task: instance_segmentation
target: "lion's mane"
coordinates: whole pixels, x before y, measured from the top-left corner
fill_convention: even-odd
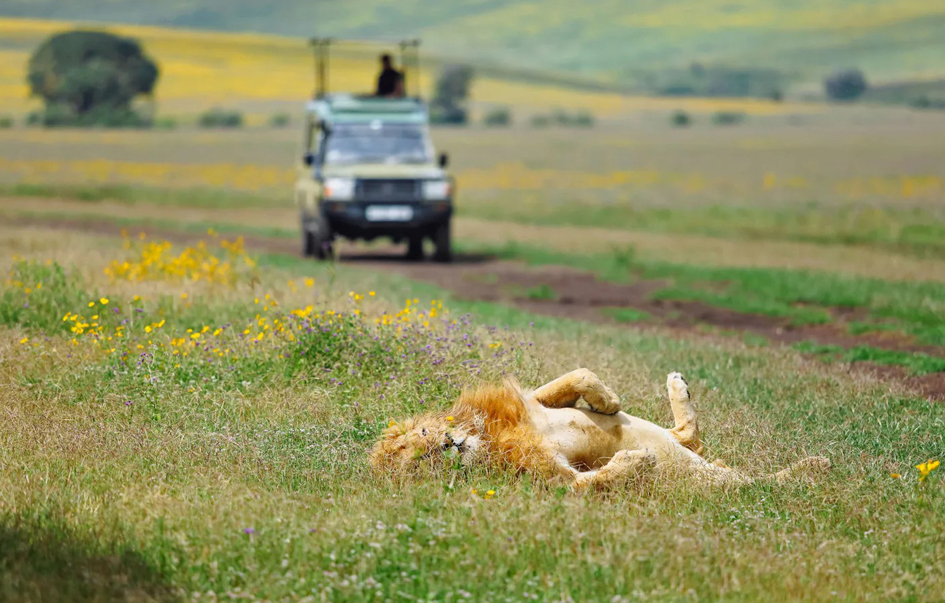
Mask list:
[[[374,469],[390,469],[398,455],[419,458],[425,456],[450,430],[460,430],[479,439],[485,456],[489,461],[510,465],[519,472],[530,472],[550,479],[559,472],[558,464],[529,420],[525,399],[526,394],[515,381],[509,380],[500,386],[486,386],[464,390],[449,411],[430,413],[394,424],[384,430],[380,440],[371,451],[370,462]],[[423,429],[427,435],[420,434]]]

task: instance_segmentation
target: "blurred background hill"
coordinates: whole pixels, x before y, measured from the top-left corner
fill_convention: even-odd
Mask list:
[[[712,94],[712,69],[736,70],[743,81],[742,89],[732,88],[732,76],[717,94],[765,96],[789,85],[795,89],[815,88],[828,71],[856,66],[876,82],[927,81],[945,77],[940,57],[945,56],[945,0],[640,0],[631,3],[619,0],[593,0],[577,3],[566,0],[477,0],[458,2],[431,0],[288,0],[272,4],[246,0],[172,0],[161,2],[138,0],[2,0],[0,15],[154,25],[301,36],[313,34],[361,38],[421,36],[436,56],[466,60],[481,66],[498,65],[580,76],[618,88],[646,92]]]

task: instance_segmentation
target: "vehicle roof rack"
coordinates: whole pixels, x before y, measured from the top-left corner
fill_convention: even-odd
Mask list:
[[[421,44],[420,39],[404,39],[396,41],[380,40],[337,40],[327,37],[314,37],[309,40],[314,52],[315,66],[316,99],[327,97],[330,93],[329,86],[331,51],[332,46],[353,46],[357,47],[380,46],[395,47],[399,49],[400,63],[404,73],[405,96],[420,99],[422,95],[422,89],[420,79],[420,64],[419,51]]]

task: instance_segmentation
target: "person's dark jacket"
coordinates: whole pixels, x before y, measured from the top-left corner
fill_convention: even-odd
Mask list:
[[[398,92],[403,75],[395,69],[391,68],[385,68],[378,77],[377,88],[376,92],[377,96],[391,96]]]

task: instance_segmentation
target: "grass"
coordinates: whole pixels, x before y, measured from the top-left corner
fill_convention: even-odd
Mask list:
[[[442,4],[426,0],[411,0],[392,8],[380,0],[359,0],[351,4],[314,7],[298,0],[261,15],[251,2],[226,3],[221,0],[181,3],[171,9],[159,9],[140,0],[113,2],[82,0],[66,5],[48,0],[18,0],[6,8],[7,14],[157,24],[175,23],[200,28],[261,31],[299,36],[313,35],[308,24],[315,22],[338,38],[383,39],[395,32],[422,31],[425,43],[434,51],[458,59],[473,55],[485,64],[522,66],[567,73],[596,73],[625,86],[653,76],[681,71],[697,59],[702,66],[772,68],[784,71],[804,83],[820,82],[822,65],[856,64],[876,80],[901,79],[910,75],[941,74],[935,57],[943,50],[935,35],[943,6],[937,1],[900,0],[864,6],[849,0],[833,0],[829,3],[769,1],[732,6],[721,0],[700,3],[687,0],[636,3],[632,9],[615,0],[596,0],[593,11],[584,12],[561,0]]]
[[[864,361],[882,365],[896,365],[905,367],[914,374],[921,375],[945,371],[945,359],[922,353],[907,352],[881,349],[870,346],[863,345],[848,349],[839,346],[818,344],[811,342],[803,342],[793,346],[798,350],[806,353],[818,355],[831,360],[838,360],[851,363]]]
[[[651,316],[647,312],[631,308],[613,308],[607,310],[605,313],[619,322],[626,323],[644,322],[650,320]]]
[[[250,207],[265,207],[273,205],[275,198],[257,193],[242,193],[237,191],[202,188],[194,188],[181,190],[120,184],[100,185],[58,184],[21,182],[8,184],[0,184],[0,195],[15,197],[67,199],[89,202],[111,201],[132,205],[142,204],[175,207],[195,207],[221,209],[228,209]]]
[[[557,293],[553,288],[546,284],[544,284],[530,288],[525,291],[525,297],[532,300],[541,301],[550,301],[554,300],[558,297]]]
[[[792,270],[719,268],[639,259],[633,253],[618,249],[610,254],[564,254],[537,247],[514,244],[487,246],[466,243],[464,248],[471,252],[488,253],[508,259],[520,259],[535,264],[555,264],[593,271],[606,281],[625,282],[632,278],[667,279],[672,283],[654,293],[654,298],[695,301],[740,312],[785,318],[795,325],[828,323],[832,320],[831,308],[852,308],[866,310],[877,322],[892,321],[904,332],[932,345],[945,345],[945,320],[938,300],[945,299],[945,285],[932,282],[897,283],[882,280],[840,276],[835,274]]]
[[[74,345],[51,329],[62,308],[43,310],[50,322],[10,322],[0,329],[0,372],[7,420],[0,422],[0,592],[20,599],[107,600],[143,593],[154,598],[241,597],[276,599],[311,596],[338,601],[405,600],[626,600],[634,592],[661,599],[804,600],[891,598],[934,601],[944,585],[937,569],[945,496],[939,471],[921,483],[912,465],[945,453],[945,409],[783,352],[602,328],[538,317],[492,304],[477,304],[475,317],[461,318],[461,303],[443,299],[456,331],[425,336],[416,322],[360,328],[350,312],[358,308],[366,321],[404,309],[404,296],[426,313],[432,287],[352,268],[332,268],[284,256],[260,257],[260,275],[227,285],[163,277],[140,281],[109,280],[100,270],[112,260],[139,262],[143,256],[108,241],[76,238],[65,244],[60,233],[4,231],[33,265],[46,266],[41,249],[51,250],[83,300],[104,295],[125,313],[137,293],[148,320],[129,328],[122,345],[134,353],[131,361],[88,339]],[[574,367],[574,361],[590,366],[626,398],[634,413],[667,424],[671,416],[658,384],[673,368],[685,371],[702,412],[700,419],[711,454],[758,473],[810,452],[830,455],[836,467],[826,481],[775,488],[762,484],[729,492],[705,492],[674,483],[604,496],[577,497],[499,470],[474,470],[402,482],[369,476],[364,452],[388,418],[446,406],[461,386],[510,371],[531,385]],[[307,345],[249,344],[213,326],[257,324],[254,315],[277,316],[251,300],[278,299],[283,312],[305,303],[346,315],[326,330],[302,336]],[[211,362],[192,345],[186,358],[172,356],[174,339],[203,324],[239,350],[228,362]],[[141,330],[159,317],[161,299],[174,300],[166,315],[180,317],[148,335]],[[3,307],[21,305],[29,294],[7,283],[20,298],[3,298]],[[497,490],[492,501],[469,495],[470,488]],[[372,349],[397,345],[398,355]]]
[[[161,73],[155,92],[162,116],[175,116],[179,122],[194,123],[197,115],[217,105],[245,111],[248,126],[265,126],[273,111],[299,111],[303,101],[311,95],[313,84],[311,50],[306,41],[313,33],[308,26],[295,38],[245,33],[224,33],[165,27],[108,24],[100,26],[121,35],[134,37],[140,41],[146,53],[158,63]],[[588,111],[598,115],[615,115],[623,110],[626,100],[609,85],[584,85],[586,77],[535,73],[525,81],[520,70],[485,65],[481,66],[471,92],[472,99],[477,105],[506,104],[532,111],[547,111],[557,107]],[[76,27],[77,22],[7,18],[0,18],[0,33],[8,42],[0,52],[0,102],[12,113],[25,113],[37,107],[37,102],[29,98],[25,78],[25,66],[32,51],[49,35]],[[395,50],[387,46],[333,51],[329,86],[332,90],[359,93],[371,91],[378,69],[377,57],[381,50]],[[435,52],[427,52],[420,73],[411,73],[412,81],[419,81],[427,95],[431,92],[440,63]],[[749,101],[735,103],[746,110],[781,111],[771,103]],[[113,3],[100,21],[119,20]]]
[[[861,309],[867,313],[868,321],[855,320],[851,327],[853,333],[876,329],[897,330],[929,345],[945,345],[945,320],[937,301],[945,296],[945,285],[935,282],[894,282],[811,271],[772,269],[725,268],[673,263],[639,257],[632,247],[614,249],[609,253],[559,253],[540,246],[511,243],[499,246],[467,241],[458,244],[463,251],[493,255],[500,258],[524,260],[531,263],[569,266],[596,273],[605,280],[626,282],[635,278],[671,280],[652,295],[654,299],[693,301],[738,312],[782,318],[794,326],[833,323],[833,309]],[[295,230],[276,227],[255,227],[212,221],[187,221],[111,217],[108,221],[130,228],[146,226],[197,233],[212,228],[223,234],[244,234],[265,237],[296,238]],[[554,299],[555,292],[540,287],[522,294],[532,299]],[[59,219],[85,220],[100,219],[78,213],[58,214]]]
[[[614,204],[553,203],[531,202],[510,204],[497,201],[483,202],[463,207],[460,214],[484,219],[553,226],[579,226],[718,237],[757,241],[783,240],[832,245],[857,245],[926,257],[945,258],[945,223],[937,211],[921,207],[906,209],[890,207],[880,208],[854,205],[836,208],[818,207],[816,203],[780,208],[721,205],[710,205],[696,208],[650,207],[640,206],[631,201]]]

